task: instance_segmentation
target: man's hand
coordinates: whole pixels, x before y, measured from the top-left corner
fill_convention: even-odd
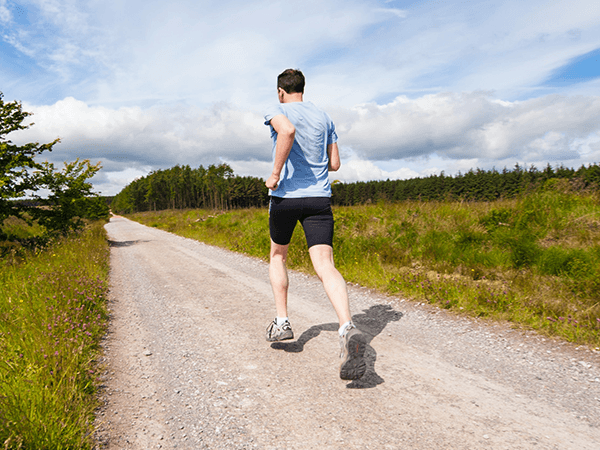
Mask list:
[[[277,188],[279,180],[279,175],[273,174],[271,174],[271,175],[267,180],[265,183],[266,187],[270,189],[270,190],[274,190]]]

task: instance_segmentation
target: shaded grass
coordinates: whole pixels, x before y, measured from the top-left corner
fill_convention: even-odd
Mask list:
[[[96,222],[77,234],[54,243],[44,250],[36,250],[23,255],[24,259],[19,264],[4,258],[0,264],[0,399],[0,444],[3,448],[68,449],[91,448],[94,443],[91,437],[94,408],[98,405],[95,395],[96,380],[94,359],[99,351],[98,342],[105,331],[107,316],[105,305],[108,270],[108,247],[103,228],[103,222]]]
[[[600,346],[600,204],[597,194],[572,192],[568,185],[550,181],[541,190],[520,199],[491,202],[462,203],[458,202],[410,202],[335,208],[335,231],[334,244],[337,267],[347,280],[391,294],[403,294],[451,310],[476,316],[508,321],[574,342]],[[169,211],[134,214],[130,218],[189,237],[268,260],[269,251],[268,214],[265,209],[231,211],[225,214],[203,211]],[[301,228],[297,227],[293,237],[288,260],[289,267],[313,273]]]
[[[5,261],[8,260],[13,263],[20,261],[28,254],[31,254],[31,249],[35,254],[35,250],[43,247],[47,245],[50,239],[45,228],[41,226],[36,222],[28,223],[22,219],[11,216],[0,223],[0,258]]]

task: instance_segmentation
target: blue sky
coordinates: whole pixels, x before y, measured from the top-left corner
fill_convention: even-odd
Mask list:
[[[552,86],[567,86],[576,83],[581,83],[593,80],[600,77],[600,48],[591,52],[576,57],[563,66],[559,68],[546,80],[545,84]]]
[[[472,168],[511,167],[518,164],[579,166],[600,161],[600,4],[597,0],[463,1],[326,0],[312,1],[147,1],[0,0],[0,89],[6,100],[21,100],[26,110],[34,113],[32,129],[9,136],[15,142],[62,140],[46,158],[56,163],[82,158],[103,162],[103,170],[93,179],[96,189],[106,195],[118,193],[125,184],[151,170],[181,164],[194,166],[228,162],[237,174],[265,177],[270,173],[270,139],[262,118],[264,109],[276,99],[276,75],[288,67],[300,68],[307,77],[305,99],[327,110],[337,125],[343,168],[333,176],[343,181],[416,177],[444,171],[449,175]]]

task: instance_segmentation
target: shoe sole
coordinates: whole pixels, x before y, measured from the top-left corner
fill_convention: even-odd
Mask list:
[[[269,342],[276,342],[280,341],[289,340],[293,339],[293,332],[292,334],[278,338],[268,337],[265,339]]]
[[[366,370],[366,363],[364,359],[364,355],[366,346],[366,339],[362,333],[356,333],[349,337],[347,346],[348,350],[348,354],[340,367],[340,378],[344,380],[355,380],[361,378],[364,374]]]

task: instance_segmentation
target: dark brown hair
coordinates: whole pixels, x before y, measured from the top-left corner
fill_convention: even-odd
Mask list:
[[[281,73],[278,77],[278,82],[277,87],[282,88],[285,92],[289,94],[294,93],[304,93],[305,82],[305,78],[301,71],[296,69],[287,69]]]

